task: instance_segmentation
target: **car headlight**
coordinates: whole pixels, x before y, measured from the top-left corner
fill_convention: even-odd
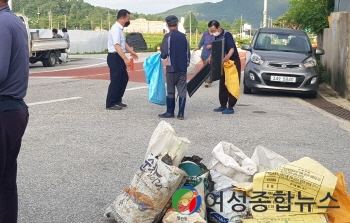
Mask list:
[[[256,64],[259,64],[260,65],[264,63],[264,61],[261,56],[255,53],[254,52],[251,56],[250,60],[252,60],[250,61]]]
[[[313,67],[317,65],[317,64],[316,60],[312,57],[310,57],[304,61],[304,66],[307,68]]]

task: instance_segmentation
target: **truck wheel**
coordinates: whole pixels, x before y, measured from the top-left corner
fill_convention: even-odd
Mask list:
[[[38,60],[33,58],[30,58],[29,61],[31,64],[36,64],[34,63],[38,62]]]
[[[42,60],[42,63],[44,67],[48,67],[47,63],[47,59],[43,59],[45,60]]]
[[[46,59],[46,63],[47,67],[54,67],[56,64],[56,54],[53,52],[51,52],[49,56],[50,57]],[[45,64],[44,65],[45,67]]]

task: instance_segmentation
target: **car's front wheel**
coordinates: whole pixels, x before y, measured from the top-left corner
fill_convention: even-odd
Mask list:
[[[243,93],[246,94],[251,94],[252,89],[248,88],[244,82],[243,87]]]

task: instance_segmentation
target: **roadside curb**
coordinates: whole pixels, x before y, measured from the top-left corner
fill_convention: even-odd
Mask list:
[[[339,127],[340,128],[346,131],[350,134],[350,121],[348,121],[330,113],[322,109],[311,104],[306,101],[299,98],[292,98],[292,100],[304,106],[316,111],[316,112],[320,113],[325,116],[337,122]],[[322,94],[321,97],[323,97]]]

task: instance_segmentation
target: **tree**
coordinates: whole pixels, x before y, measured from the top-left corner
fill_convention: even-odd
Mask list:
[[[21,14],[25,11],[25,15],[29,20],[30,28],[36,29],[39,28],[46,28],[50,27],[49,23],[48,14],[51,10],[52,16],[52,24],[56,29],[58,25],[63,28],[65,19],[66,19],[68,29],[80,29],[89,30],[93,27],[97,27],[101,26],[101,18],[103,29],[108,30],[110,21],[112,25],[115,21],[118,10],[105,8],[104,7],[94,6],[81,0],[15,0],[12,5],[14,12]],[[131,19],[143,18],[150,20],[164,21],[164,17],[156,15],[148,15],[136,13],[131,13]],[[108,10],[110,15],[108,21]],[[40,13],[38,17],[38,13]]]
[[[301,24],[299,18],[300,17],[296,17],[292,16],[291,12],[287,12],[282,16],[278,18],[273,23],[274,26],[277,27],[285,28],[300,29]]]
[[[242,17],[242,21],[241,18],[238,18],[234,20],[232,24],[231,29],[232,33],[240,33],[241,29],[241,27],[244,25],[242,24],[249,23],[244,19]]]
[[[199,33],[205,33],[203,32],[208,31],[208,22],[206,21],[199,21],[197,27]]]
[[[196,30],[198,23],[195,16],[192,12],[189,12],[186,17],[184,23],[184,27],[187,32],[191,31],[190,30],[190,28],[193,33]],[[190,25],[191,22],[191,27]]]
[[[219,21],[220,25],[220,27],[224,29],[225,30],[231,30],[231,24],[224,19],[223,19]]]
[[[334,8],[334,0],[289,0],[290,5],[289,10],[284,16],[288,24],[294,28],[308,29],[312,32],[317,34],[321,34],[324,28],[328,27],[328,17]]]

